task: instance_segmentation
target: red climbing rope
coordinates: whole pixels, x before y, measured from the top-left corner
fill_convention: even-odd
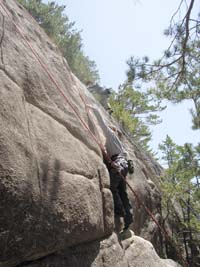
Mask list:
[[[84,97],[79,88],[78,89],[78,93],[80,97],[80,98],[83,103],[84,104],[87,115],[91,122],[94,129],[96,128],[93,120],[90,115],[90,109],[89,111],[88,106],[84,98]],[[101,151],[103,147],[103,151],[106,153],[104,154],[107,154],[105,148],[104,150],[104,145],[103,145],[100,137],[98,133],[97,131],[96,133],[97,137],[96,137],[98,141],[98,142],[100,145]],[[111,159],[108,160],[111,161]]]
[[[21,30],[19,26],[13,21],[12,21],[15,26],[18,32],[24,40],[42,67],[47,74],[50,79],[56,87],[65,100],[66,102],[71,108],[84,127],[85,128],[86,128],[97,144],[101,147],[101,144],[99,144],[97,139],[96,138],[96,137],[90,130],[88,126],[83,120],[78,113],[76,108],[73,105],[68,99],[64,92],[48,69],[46,65],[44,64],[40,58],[40,57],[26,37]],[[13,19],[12,18],[8,12],[7,8],[0,2],[0,5],[5,12],[11,20]]]
[[[102,151],[103,154],[105,158],[108,162],[112,162],[105,149],[102,144],[91,131],[87,124],[85,122],[80,116],[77,111],[77,110],[67,97],[64,92],[63,90],[56,81],[54,77],[50,72],[47,67],[42,61],[40,57],[26,37],[19,26],[13,21],[12,17],[9,13],[7,7],[3,4],[2,0],[0,0],[0,5],[2,9],[13,23],[15,25],[16,29],[30,49],[38,61],[39,63],[47,74],[49,78],[63,97],[65,101],[70,107],[71,108],[82,125],[89,133],[93,139],[98,145]],[[168,241],[172,242],[172,239],[168,233],[158,222],[152,213],[145,205],[138,195],[131,186],[126,180],[126,178],[120,173],[119,173],[124,180],[131,191],[134,195],[140,205],[144,208],[147,213],[159,228],[162,234]],[[185,267],[189,267],[188,263],[183,257],[179,250],[176,247],[177,254],[179,258]],[[82,100],[85,105],[86,108],[88,106],[87,105],[83,98],[81,94],[79,94]]]

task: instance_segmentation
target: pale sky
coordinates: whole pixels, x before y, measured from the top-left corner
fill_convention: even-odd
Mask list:
[[[132,55],[139,57],[146,55],[153,59],[158,58],[167,47],[170,42],[163,34],[164,29],[168,27],[171,16],[176,10],[180,2],[180,0],[104,0],[57,0],[58,4],[66,4],[66,12],[70,20],[76,22],[76,28],[82,31],[81,35],[83,40],[85,54],[95,61],[100,74],[101,81],[101,85],[115,89],[126,79],[125,72],[127,69],[126,60]],[[177,144],[182,145],[186,142],[190,142],[196,145],[200,140],[200,131],[195,131],[191,130],[191,118],[188,109],[193,105],[187,102],[175,106],[170,104],[167,110],[162,113],[163,123],[157,126],[152,128],[153,132],[153,140],[150,144],[156,152],[157,146],[168,134]],[[200,11],[200,0],[197,0],[196,11]]]

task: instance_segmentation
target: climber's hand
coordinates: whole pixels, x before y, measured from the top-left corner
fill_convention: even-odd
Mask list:
[[[111,165],[115,171],[120,173],[122,169],[122,167],[118,164],[116,162],[112,161],[111,164]]]

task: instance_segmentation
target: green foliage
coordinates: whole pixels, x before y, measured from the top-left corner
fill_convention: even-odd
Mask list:
[[[60,6],[54,2],[49,2],[47,5],[40,0],[18,0],[31,14],[36,20],[39,24],[46,32],[51,39],[58,45],[64,56],[67,60],[69,65],[72,70],[82,82],[87,83],[88,81],[95,82],[99,80],[99,75],[94,61],[91,61],[84,53],[82,47],[83,46],[81,37],[80,32],[75,29],[74,28],[75,23],[69,21],[68,17],[64,14],[65,6],[63,5]]]
[[[127,62],[129,69],[127,72],[128,81],[132,83],[140,81],[143,82],[150,82],[154,81],[155,85],[155,89],[151,89],[151,93],[158,97],[158,99],[166,99],[175,103],[179,103],[185,100],[189,100],[193,102],[194,107],[190,112],[192,116],[192,128],[195,130],[200,128],[200,71],[199,73],[200,65],[200,60],[199,56],[200,52],[200,14],[197,15],[193,12],[195,0],[190,0],[189,3],[182,1],[181,2],[177,10],[171,18],[169,28],[163,33],[172,40],[169,46],[166,50],[161,58],[157,60],[150,61],[148,57],[138,58],[132,56]],[[177,15],[184,14],[182,19]]]
[[[152,97],[147,93],[140,92],[139,90],[134,89],[131,85],[125,84],[119,89],[118,93],[113,93],[110,98],[109,102],[113,111],[113,116],[119,121],[123,128],[129,132],[137,142],[141,144],[145,149],[149,150],[148,143],[151,139],[151,134],[148,126],[154,124],[160,123],[159,118],[154,112],[163,110],[165,108],[160,106],[160,103],[153,103]]]
[[[77,77],[86,84],[89,82],[92,83],[99,81],[99,76],[98,71],[97,71],[95,62],[90,60],[89,57],[85,56],[82,52],[83,51],[79,51],[80,52],[77,52],[75,57],[74,57],[72,65],[71,63],[71,68],[74,73],[77,74]]]
[[[187,143],[183,146],[177,146],[169,136],[167,136],[165,141],[160,145],[160,149],[163,153],[163,158],[166,162],[168,166],[164,176],[162,178],[162,195],[163,193],[162,204],[167,211],[167,217],[176,217],[177,209],[179,209],[179,215],[181,208],[182,217],[180,221],[180,232],[175,238],[183,240],[184,239],[187,259],[192,261],[191,266],[196,266],[195,263],[197,261],[194,248],[198,250],[200,241],[198,235],[200,228],[200,206],[199,202],[200,198],[200,144],[195,147]],[[172,203],[177,203],[173,205]]]
[[[162,144],[159,144],[159,149],[163,152],[163,156],[162,158],[166,163],[167,161],[168,168],[172,168],[172,167],[176,162],[177,161],[179,156],[177,152],[177,146],[169,136],[167,134],[166,139]]]

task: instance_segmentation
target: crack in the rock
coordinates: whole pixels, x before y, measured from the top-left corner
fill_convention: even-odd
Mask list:
[[[5,17],[1,12],[2,16],[2,34],[0,38],[0,60],[1,58],[0,70],[1,70],[9,77],[12,82],[14,82],[18,87],[18,85],[15,78],[13,77],[12,76],[6,69],[5,66],[4,58],[3,49],[3,43],[5,35]]]
[[[4,67],[5,63],[4,65],[3,51],[3,46],[2,48],[3,44],[5,29],[5,18],[3,14],[2,15],[2,35],[0,39],[0,43],[1,57],[2,64]]]
[[[49,254],[44,256],[40,258],[34,260],[24,261],[15,266],[16,267],[28,266],[29,264],[33,264],[41,262],[43,260],[44,260],[49,257],[55,254],[56,253],[51,253]]]
[[[30,120],[29,122],[30,117],[28,113],[28,110],[26,108],[26,102],[25,104],[26,100],[25,95],[23,95],[23,99],[24,107],[25,115],[27,123],[27,126],[28,132],[30,143],[31,149],[33,153],[34,156],[35,154],[35,157],[37,169],[38,182],[40,193],[41,201],[42,199],[42,188],[40,175],[39,164],[37,157],[37,153],[35,151],[32,138],[31,139]]]
[[[103,228],[105,229],[103,229],[105,232],[106,222],[106,217],[105,212],[106,214],[105,208],[106,210],[105,205],[105,200],[103,194],[103,187],[101,174],[99,169],[98,168],[98,172],[99,186],[101,194],[102,202],[102,211],[103,215],[102,213],[103,217]]]

